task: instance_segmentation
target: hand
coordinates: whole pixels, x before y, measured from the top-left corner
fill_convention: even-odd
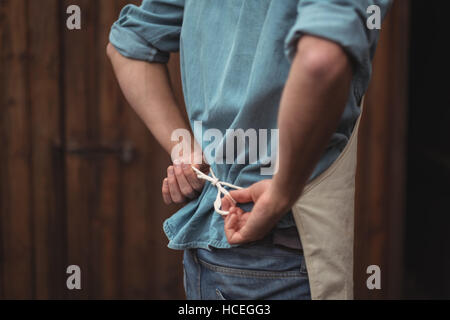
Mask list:
[[[164,202],[168,205],[173,204],[171,203],[180,204],[185,203],[197,197],[204,187],[205,181],[198,179],[196,174],[189,163],[184,163],[180,160],[175,160],[173,166],[169,166],[167,170],[167,178],[164,179],[162,185],[162,194]],[[198,169],[203,172],[207,173],[209,169],[209,165],[206,163],[193,165]]]
[[[248,188],[229,192],[231,196],[237,203],[244,203],[255,202],[254,206],[251,212],[245,212],[234,204],[229,198],[225,197],[222,202],[222,209],[229,211],[229,215],[225,216],[225,224],[224,228],[227,239],[230,244],[240,244],[259,240],[266,236],[281,218],[289,209],[288,201],[280,192],[274,191],[272,185],[272,180],[264,180],[254,184]]]

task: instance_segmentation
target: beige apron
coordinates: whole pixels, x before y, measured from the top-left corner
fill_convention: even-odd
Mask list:
[[[338,158],[329,168],[306,186],[301,196],[292,209],[294,217],[302,242],[309,278],[312,299],[353,299],[353,256],[354,234],[354,207],[355,179],[357,159],[357,145],[360,117],[346,146]]]

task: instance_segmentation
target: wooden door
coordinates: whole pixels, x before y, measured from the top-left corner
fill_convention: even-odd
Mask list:
[[[167,240],[162,230],[162,221],[177,209],[163,205],[160,194],[160,185],[169,159],[123,99],[105,54],[110,26],[117,17],[122,7],[131,1],[117,0],[73,0],[68,1],[48,0],[6,0],[0,2],[0,90],[1,149],[0,186],[0,298],[131,298],[146,299],[183,298],[181,254],[166,248]],[[69,291],[66,287],[66,268],[70,265],[79,265],[82,272],[82,291]],[[66,8],[72,4],[79,5],[82,11],[82,30],[69,31],[65,26],[67,17]],[[182,105],[178,58],[175,54],[170,63],[171,76]]]

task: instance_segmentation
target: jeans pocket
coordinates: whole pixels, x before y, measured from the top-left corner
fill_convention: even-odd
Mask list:
[[[211,271],[238,277],[254,278],[271,279],[295,278],[300,277],[307,277],[306,268],[301,268],[297,270],[285,271],[271,271],[263,270],[247,269],[243,269],[231,267],[226,267],[213,264],[200,259],[199,258],[199,262],[202,266]]]
[[[254,300],[277,299],[310,299],[310,294],[308,277],[302,264],[298,263],[298,268],[286,271],[262,269],[257,268],[251,269],[247,269],[217,265],[199,258],[198,261],[201,267],[201,290],[203,299],[218,300]]]

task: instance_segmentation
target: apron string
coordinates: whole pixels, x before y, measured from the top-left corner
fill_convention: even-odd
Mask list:
[[[232,197],[229,193],[224,187],[225,186],[233,189],[240,190],[244,188],[225,182],[221,181],[216,177],[211,167],[210,172],[211,176],[205,174],[193,166],[191,167],[197,175],[198,179],[204,180],[210,182],[213,186],[217,188],[217,194],[216,199],[214,202],[214,208],[217,213],[223,216],[227,216],[229,213],[229,211],[225,211],[221,209],[222,203],[222,196],[228,196],[233,202],[235,204],[237,203]]]

